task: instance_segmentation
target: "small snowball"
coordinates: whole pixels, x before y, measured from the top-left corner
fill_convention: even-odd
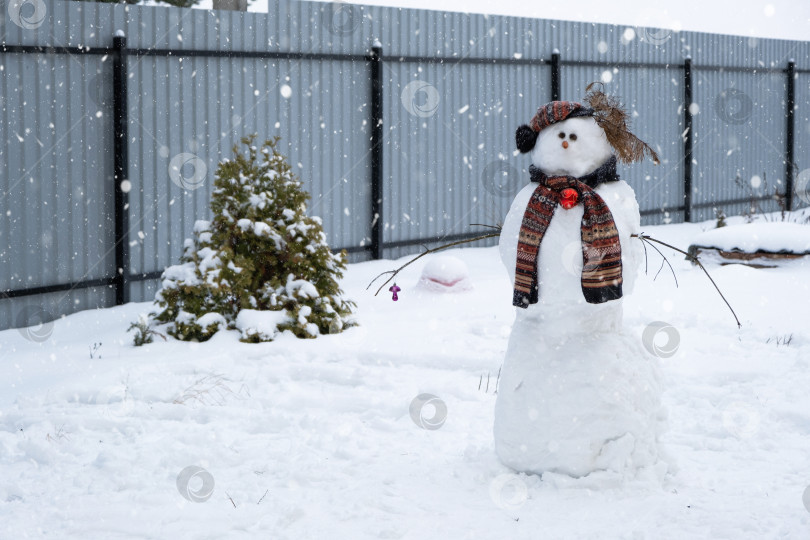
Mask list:
[[[449,256],[437,256],[430,259],[423,269],[422,274],[417,285],[419,288],[435,292],[462,292],[472,290],[473,286],[469,276],[469,272],[465,263],[457,257]]]

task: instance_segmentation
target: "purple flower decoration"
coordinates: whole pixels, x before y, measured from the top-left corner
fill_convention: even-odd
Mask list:
[[[397,283],[395,283],[388,289],[393,293],[392,300],[397,302],[398,298],[398,297],[397,293],[402,289],[395,284]]]

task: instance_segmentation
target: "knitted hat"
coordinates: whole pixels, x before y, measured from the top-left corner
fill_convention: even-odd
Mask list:
[[[553,124],[570,118],[588,116],[594,115],[594,110],[584,106],[577,102],[565,101],[553,101],[539,108],[534,116],[529,123],[519,126],[516,132],[516,144],[519,151],[523,153],[529,152],[533,149],[540,131]]]

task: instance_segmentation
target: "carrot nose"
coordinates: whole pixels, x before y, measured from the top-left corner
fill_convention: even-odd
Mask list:
[[[567,140],[562,142],[562,147],[565,149],[567,149],[569,145]]]

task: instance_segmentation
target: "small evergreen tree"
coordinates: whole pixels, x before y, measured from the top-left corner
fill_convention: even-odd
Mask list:
[[[186,240],[180,264],[165,269],[155,303],[161,310],[153,315],[156,320],[167,325],[166,332],[179,339],[205,341],[223,327],[241,329],[243,342],[271,341],[280,331],[288,330],[300,338],[313,338],[320,334],[335,333],[353,324],[349,319],[354,303],[343,299],[338,282],[345,270],[346,253],[333,254],[327,245],[320,218],[306,216],[306,206],[309,198],[284,157],[276,149],[278,138],[267,141],[259,150],[253,145],[254,135],[241,139],[248,151],[240,155],[238,146],[234,147],[235,160],[222,160],[217,170],[211,204],[214,217],[212,222],[196,221],[192,239]]]

